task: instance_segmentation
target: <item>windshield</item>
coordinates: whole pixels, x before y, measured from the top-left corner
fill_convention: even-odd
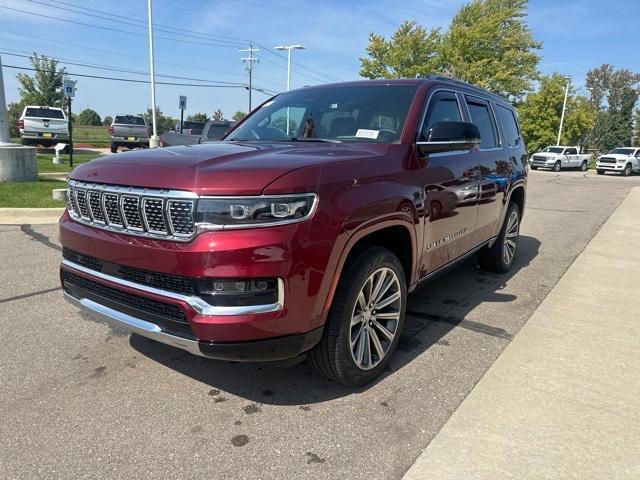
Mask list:
[[[65,118],[63,111],[60,109],[40,108],[28,107],[25,113],[25,117],[29,117],[61,119]]]
[[[557,153],[560,154],[563,152],[564,148],[562,147],[548,147],[543,150],[543,152],[553,153]]]
[[[185,121],[183,125],[184,130],[185,129],[201,129],[205,126],[205,122],[187,121]]]
[[[127,116],[116,116],[113,123],[118,124],[135,125],[144,126],[145,122],[143,117],[139,116],[125,115]]]
[[[616,148],[609,152],[609,154],[631,155],[635,152],[635,148]]]
[[[261,140],[285,141],[290,140],[307,141],[398,143],[417,85],[376,85],[374,86],[345,86],[309,88],[282,94],[265,104],[236,129],[228,140],[254,141]]]

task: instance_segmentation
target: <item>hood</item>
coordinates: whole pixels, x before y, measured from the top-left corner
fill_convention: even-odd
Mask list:
[[[294,170],[313,165],[384,156],[389,152],[389,146],[381,144],[314,143],[253,143],[217,142],[198,145],[151,149],[118,153],[94,160],[78,167],[69,175],[71,179],[109,184],[154,188],[189,190],[202,195],[258,195],[276,179]]]
[[[597,157],[600,158],[604,158],[621,159],[626,159],[633,158],[635,157],[631,154],[604,154]]]

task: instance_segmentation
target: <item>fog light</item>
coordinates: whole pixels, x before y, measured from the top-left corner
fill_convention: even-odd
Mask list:
[[[259,279],[201,279],[198,283],[198,293],[201,298],[210,304],[216,306],[235,306],[268,305],[273,304],[278,302],[279,295],[278,286],[278,279],[274,278],[261,278]]]

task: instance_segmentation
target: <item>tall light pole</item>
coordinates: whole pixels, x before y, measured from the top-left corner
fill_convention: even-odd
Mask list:
[[[301,45],[281,45],[273,47],[277,50],[286,51],[288,52],[288,56],[287,79],[287,91],[291,90],[290,89],[291,63],[291,51],[299,49],[305,49],[305,47]]]
[[[563,126],[564,119],[565,115],[567,101],[569,89],[571,81],[570,78],[567,78],[567,83],[566,85],[564,98],[562,112],[561,116],[559,129],[557,141],[557,146],[559,146],[560,145]]]
[[[156,97],[154,63],[153,25],[152,6],[152,0],[148,0],[148,25],[149,47],[150,66],[151,88],[152,130],[153,134],[149,141],[149,148],[157,148],[159,145],[159,139],[157,135],[156,108]]]
[[[0,144],[9,143],[8,115],[6,104],[4,86],[3,80],[2,63],[1,56],[0,59]]]
[[[290,89],[291,69],[291,54],[292,50],[305,49],[305,47],[301,45],[296,44],[294,45],[282,45],[273,47],[277,50],[287,51],[287,56],[288,60],[287,67],[287,91],[291,90]],[[291,109],[287,108],[286,129],[286,134],[289,135],[290,133],[290,110]]]

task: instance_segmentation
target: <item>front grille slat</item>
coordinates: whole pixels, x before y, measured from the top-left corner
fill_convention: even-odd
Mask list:
[[[195,218],[194,220],[196,195],[189,192],[117,186],[70,180],[68,191],[68,213],[77,221],[100,228],[145,237],[186,242],[191,240],[196,233]]]

